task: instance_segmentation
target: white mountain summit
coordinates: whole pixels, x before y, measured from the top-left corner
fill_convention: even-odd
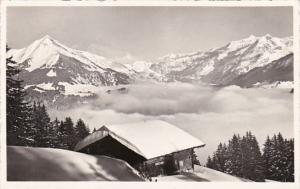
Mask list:
[[[86,65],[85,67],[90,70],[96,70],[101,71],[106,68],[110,68],[111,62],[107,59],[101,56],[78,50],[72,49],[62,44],[48,35],[47,35],[40,39],[35,41],[27,47],[17,50],[13,49],[8,52],[8,56],[12,55],[15,61],[21,63],[27,62],[27,64],[22,66],[24,69],[30,72],[36,69],[43,68],[50,68],[56,65],[58,62],[60,55],[62,55],[73,58],[77,60]]]
[[[49,36],[44,37],[35,41],[27,47],[20,49],[13,49],[7,52],[7,56],[18,62],[23,71],[21,72],[20,76],[25,82],[27,89],[34,90],[37,92],[42,93],[51,91],[52,93],[55,91],[61,94],[68,95],[90,96],[92,91],[96,90],[100,86],[106,86],[122,84],[128,84],[130,78],[125,74],[111,68],[113,64],[112,62],[105,58],[94,54],[69,48]]]

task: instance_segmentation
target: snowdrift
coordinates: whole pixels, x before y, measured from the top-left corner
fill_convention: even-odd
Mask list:
[[[144,181],[132,167],[124,161],[104,156],[94,156],[75,152],[66,150],[46,148],[41,148],[21,147],[11,146],[7,148],[7,177],[8,181]]]
[[[218,171],[211,169],[206,167],[200,166],[195,165],[194,172],[196,175],[204,179],[206,179],[209,181],[227,181],[234,182],[238,181],[247,182],[252,182],[252,181],[242,178],[234,176]]]
[[[229,175],[212,169],[201,166],[199,166],[195,165],[195,167],[194,172],[191,172],[183,173],[180,175],[166,176],[162,176],[153,178],[153,180],[157,179],[158,182],[163,181],[161,182],[168,181],[177,181],[203,182],[215,182],[213,181],[222,182],[249,182],[250,180],[245,179]]]

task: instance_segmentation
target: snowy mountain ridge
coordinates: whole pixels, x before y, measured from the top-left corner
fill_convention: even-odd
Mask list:
[[[63,55],[74,58],[79,61],[85,64],[87,69],[91,70],[104,71],[100,69],[110,68],[111,62],[105,58],[97,55],[82,51],[72,49],[62,44],[48,35],[47,35],[42,38],[35,41],[27,47],[18,50],[14,49],[8,52],[8,56],[13,56],[14,61],[21,63],[28,61],[26,67],[24,64],[24,69],[30,72],[36,69],[44,67],[50,68],[56,64],[60,54]]]
[[[268,34],[260,37],[251,35],[247,38],[230,42],[221,47],[208,50],[209,51],[200,51],[183,54],[169,54],[152,61],[136,61],[124,63],[91,53],[70,48],[47,35],[42,38],[35,41],[25,48],[19,49],[12,49],[7,52],[7,57],[12,57],[19,65],[23,70],[20,76],[25,82],[27,90],[34,96],[38,96],[42,93],[50,99],[56,99],[60,96],[72,95],[84,97],[93,96],[100,86],[113,86],[123,84],[127,84],[142,80],[148,80],[160,82],[169,82],[176,81],[198,83],[206,83],[212,85],[238,85],[242,87],[257,87],[263,85],[273,86],[276,87],[278,82],[284,82],[288,83],[293,81],[293,58],[292,54],[293,42],[292,37],[278,38]],[[252,78],[267,71],[270,78],[263,77],[259,80]],[[274,76],[273,71],[280,75],[284,72],[284,78]],[[279,64],[283,60],[287,65]],[[254,82],[246,82],[246,78]]]
[[[252,35],[247,38],[240,40],[231,42],[222,47],[209,50],[205,52],[198,52],[182,55],[172,55],[161,58],[156,63],[152,65],[152,69],[153,69],[167,76],[168,80],[191,81],[200,81],[211,84],[224,85],[230,85],[232,80],[236,77],[249,71],[257,67],[262,67],[273,62],[274,61],[292,53],[293,42],[291,37],[281,38],[272,37],[268,34],[260,37],[256,37]]]
[[[63,102],[65,97],[68,96],[89,97],[94,96],[100,85],[101,86],[113,86],[121,84],[129,84],[131,80],[127,74],[117,71],[117,69],[111,69],[112,62],[103,57],[86,52],[72,49],[62,44],[49,36],[44,37],[35,41],[27,47],[20,49],[13,49],[8,51],[7,57],[10,57],[17,62],[22,70],[19,77],[24,80],[26,90],[29,94],[30,97],[36,100],[41,100],[49,102]]]

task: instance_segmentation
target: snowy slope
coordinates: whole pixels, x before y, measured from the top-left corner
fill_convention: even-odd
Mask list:
[[[38,148],[14,146],[8,146],[7,149],[7,175],[8,181],[143,181],[145,180],[138,175],[137,171],[124,161],[104,156],[94,156],[61,149],[43,148]],[[196,165],[193,172],[186,172],[179,175],[154,177],[152,180],[163,181],[177,181],[186,182],[190,181],[205,182],[209,181],[244,182],[248,182],[249,180],[244,179],[233,176],[214,170],[204,167]]]
[[[210,181],[227,181],[234,182],[238,181],[249,182],[250,180],[245,179],[234,176],[218,171],[211,169],[206,167],[200,166],[195,165],[194,170],[194,174],[195,174],[200,177],[206,179]]]
[[[195,165],[194,171],[192,172],[186,172],[179,175],[165,176],[161,176],[153,178],[153,180],[157,179],[158,182],[173,181],[180,182],[178,181],[203,182],[249,182],[249,180],[229,175],[206,167]]]
[[[153,62],[149,61],[135,61],[130,63],[125,64],[125,65],[129,71],[130,69],[130,75],[133,80],[138,81],[147,81],[151,80],[160,82],[164,82],[168,80],[167,79],[163,72],[153,69],[152,68]]]
[[[104,156],[94,156],[75,152],[66,150],[46,148],[37,148],[23,147],[9,146],[7,149],[8,160],[7,165],[7,176],[9,181],[143,181],[143,180],[132,167],[122,160],[115,159]]]

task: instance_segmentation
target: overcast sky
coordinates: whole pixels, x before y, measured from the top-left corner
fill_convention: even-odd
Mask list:
[[[85,50],[109,57],[118,57],[129,55],[143,59],[153,59],[171,53],[183,53],[190,52],[218,47],[225,44],[230,41],[245,38],[252,34],[257,36],[261,36],[268,33],[274,36],[283,37],[292,35],[292,9],[287,7],[244,8],[178,7],[62,7],[9,7],[7,15],[7,27],[8,45],[12,48],[20,48],[28,45],[33,41],[42,37],[47,34],[70,47]]]

